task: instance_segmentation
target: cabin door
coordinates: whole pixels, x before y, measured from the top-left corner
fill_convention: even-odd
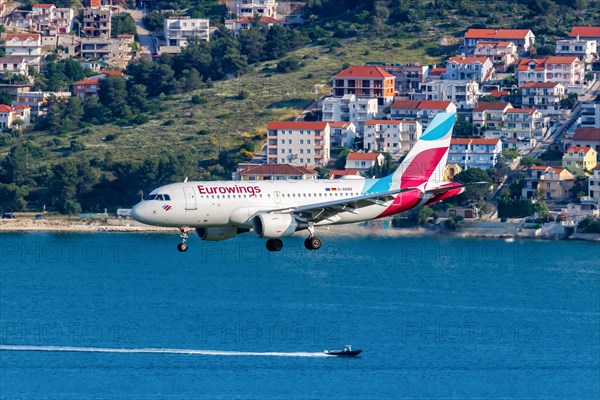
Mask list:
[[[274,193],[275,203],[277,204],[281,203],[281,195],[280,191],[275,191]]]
[[[185,209],[188,210],[196,210],[197,208],[196,201],[196,197],[194,187],[183,187],[185,198]]]

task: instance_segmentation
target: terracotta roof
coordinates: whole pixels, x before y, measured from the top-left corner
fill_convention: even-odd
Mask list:
[[[77,82],[74,82],[73,85],[89,85],[98,84],[99,80],[100,79],[84,79]]]
[[[591,140],[600,141],[600,128],[577,128],[575,131],[574,135],[572,136],[572,140]]]
[[[569,152],[577,153],[581,152],[585,154],[586,154],[592,149],[589,147],[571,146],[566,150],[567,154]]]
[[[259,18],[259,22],[268,24],[271,23],[282,23],[283,21],[269,17],[263,16]],[[233,20],[232,22],[237,23],[251,23],[255,22],[255,18],[253,17],[246,17],[248,16]]]
[[[429,75],[432,76],[439,76],[447,71],[447,70],[448,69],[439,67],[440,68],[433,68],[429,71]]]
[[[557,82],[526,82],[520,87],[525,88],[553,88],[561,84]]]
[[[470,39],[524,39],[531,31],[527,29],[470,29],[465,33],[465,38]]]
[[[330,178],[352,175],[360,175],[360,172],[357,170],[331,170],[329,173]]]
[[[416,109],[421,101],[415,100],[397,100],[391,105],[391,109]]]
[[[498,97],[506,96],[510,94],[510,92],[506,90],[493,90],[490,92],[491,96]]]
[[[507,115],[508,113],[521,114],[532,114],[537,110],[533,109],[523,109],[511,108],[506,111]]]
[[[556,173],[559,174],[563,172],[564,170],[565,172],[565,168],[550,168],[548,172]]]
[[[268,123],[267,128],[269,130],[312,130],[321,131],[326,129],[328,122],[317,122],[295,121],[273,121]]]
[[[467,144],[476,145],[497,145],[500,141],[500,139],[496,138],[496,139],[474,138],[455,138],[451,139],[451,145],[469,145]]]
[[[511,104],[507,102],[479,102],[475,108],[473,110],[474,112],[491,111],[498,111],[503,110],[507,107],[509,107],[510,109]]]
[[[537,65],[533,68],[536,70],[545,70],[545,64],[546,60],[544,59],[540,59],[522,58],[524,59],[520,59],[517,66],[517,70],[529,70],[529,64],[532,62],[536,64]]]
[[[346,77],[369,78],[395,78],[395,76],[389,73],[378,67],[374,66],[352,66],[337,74],[335,77]]]
[[[263,164],[255,166],[251,166],[239,172],[242,175],[304,175],[306,174],[315,175],[318,173],[311,169],[300,166],[295,166],[287,164]]]
[[[33,5],[33,8],[49,8],[54,6],[54,4],[37,4]]]
[[[532,167],[525,169],[528,170],[542,170],[544,171],[550,168],[549,166],[532,166]]]
[[[120,71],[106,70],[102,71],[99,73],[101,74],[115,76],[127,77],[129,75],[127,75]]]
[[[452,102],[450,101],[444,101],[428,100],[424,100],[419,103],[419,104],[417,108],[420,109],[436,109],[443,110],[447,108]]]
[[[40,40],[40,34],[29,33],[27,34],[8,34],[5,36],[5,40],[8,41],[12,40],[12,39],[16,38],[22,41],[26,40],[29,38],[36,40]]]
[[[381,153],[351,153],[347,155],[347,160],[375,160],[379,157]]]
[[[580,60],[575,56],[551,56],[546,59],[546,64],[571,64],[578,61]]]
[[[600,26],[589,27],[585,26],[577,26],[572,28],[571,32],[569,34],[570,37],[578,37],[576,36],[585,37],[600,37]]]
[[[20,109],[29,109],[32,107],[25,105],[16,105],[13,107],[15,110]]]
[[[478,63],[484,64],[489,59],[486,57],[472,57],[458,56],[454,56],[456,57],[451,57],[448,61],[448,63],[456,62],[455,63],[464,65]]]
[[[12,107],[8,106],[9,105],[0,104],[0,112],[12,112],[14,111]]]
[[[349,127],[351,123],[352,122],[329,122],[330,128],[340,128],[344,129]]]

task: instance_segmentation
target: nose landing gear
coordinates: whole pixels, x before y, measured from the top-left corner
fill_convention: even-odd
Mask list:
[[[180,235],[182,242],[176,246],[179,252],[185,252],[188,250],[187,239],[189,238],[188,234],[191,230],[191,229],[184,227],[180,227],[179,229],[181,233],[180,234]]]
[[[268,250],[272,252],[276,252],[281,251],[283,247],[283,243],[281,239],[268,239],[266,243],[266,246]]]

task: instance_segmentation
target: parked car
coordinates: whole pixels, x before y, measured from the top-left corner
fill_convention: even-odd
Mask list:
[[[2,218],[3,219],[13,219],[17,217],[14,214],[10,213],[3,213]]]

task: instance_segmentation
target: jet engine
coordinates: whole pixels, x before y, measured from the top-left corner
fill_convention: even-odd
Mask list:
[[[290,214],[280,214],[258,213],[253,220],[253,228],[258,237],[271,238],[277,238],[292,235],[299,227],[297,220]]]
[[[210,227],[208,228],[196,228],[196,231],[200,239],[207,241],[220,241],[229,239],[235,237],[238,232],[238,229],[234,227]]]

